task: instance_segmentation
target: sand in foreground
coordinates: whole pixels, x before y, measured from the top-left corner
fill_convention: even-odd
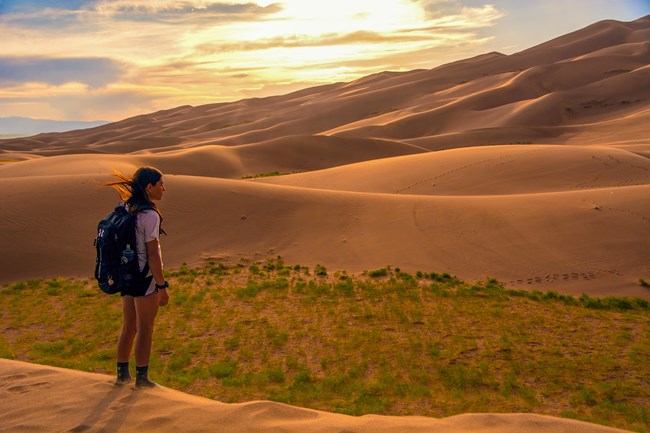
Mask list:
[[[240,432],[297,432],[304,433],[327,432],[374,432],[425,432],[448,433],[478,432],[521,433],[614,433],[622,430],[571,420],[530,414],[469,414],[440,419],[421,417],[393,417],[370,415],[356,417],[298,408],[274,402],[260,401],[237,404],[227,404],[186,394],[162,387],[152,390],[137,390],[130,386],[115,387],[110,376],[0,359],[0,405],[4,408],[0,414],[0,423],[4,431],[39,432],[81,432],[92,431],[115,432],[211,432],[215,431]]]

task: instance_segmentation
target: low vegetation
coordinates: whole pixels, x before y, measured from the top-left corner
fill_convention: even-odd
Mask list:
[[[184,266],[170,274],[170,304],[159,312],[150,375],[162,385],[227,402],[263,399],[354,415],[369,413],[442,417],[469,412],[528,412],[573,418],[640,432],[650,431],[650,305],[643,299],[574,297],[557,293],[509,290],[494,279],[473,283],[463,282],[450,275],[431,272],[407,273],[387,267],[351,277],[347,272],[285,264],[280,258],[260,263],[243,262],[234,268],[211,262],[197,269]],[[0,291],[0,357],[103,373],[113,374],[116,343],[121,317],[119,297],[100,294],[93,281],[57,278],[6,285]]]
[[[279,176],[285,175],[290,173],[281,173],[277,171],[272,172],[262,173],[261,173],[253,175],[246,175],[242,176],[242,179],[252,179],[268,177]]]

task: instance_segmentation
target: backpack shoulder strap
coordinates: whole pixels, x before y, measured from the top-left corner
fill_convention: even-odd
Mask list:
[[[154,210],[158,215],[160,219],[160,234],[162,234],[167,235],[167,234],[162,228],[162,223],[163,219],[162,216],[159,211],[155,208],[151,206],[146,205],[141,208],[138,208],[137,213],[143,212],[147,210]]]

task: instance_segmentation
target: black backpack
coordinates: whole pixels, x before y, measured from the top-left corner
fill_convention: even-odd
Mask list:
[[[136,227],[137,213],[131,213],[123,205],[119,205],[115,209],[99,222],[97,236],[94,242],[96,249],[96,259],[95,274],[99,287],[104,293],[113,294],[142,285],[149,270],[148,262],[142,271],[139,270],[136,239]],[[139,213],[149,208],[145,207],[138,209]]]

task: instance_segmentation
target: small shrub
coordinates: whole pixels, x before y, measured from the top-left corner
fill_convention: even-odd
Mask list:
[[[288,340],[288,334],[285,332],[280,332],[273,328],[267,328],[266,333],[267,338],[270,344],[277,347],[283,346]]]
[[[284,383],[286,380],[286,378],[284,373],[281,369],[273,368],[266,371],[266,377],[269,383],[280,384]]]
[[[327,276],[327,272],[326,267],[319,264],[317,264],[314,271],[317,276],[321,277],[325,277]]]
[[[226,339],[225,342],[224,341],[226,348],[230,350],[234,350],[238,348],[240,344],[240,339],[237,337],[233,337]]]
[[[354,291],[354,283],[351,278],[347,277],[348,278],[341,277],[341,279],[335,286],[336,289],[347,296],[353,296],[355,292]]]
[[[272,171],[274,172],[258,173],[260,174],[250,175],[246,175],[242,176],[242,179],[251,179],[268,177],[279,176],[289,173],[281,173],[277,171]]]
[[[60,294],[62,288],[62,284],[60,280],[51,280],[47,282],[46,291],[46,293],[51,296],[56,296]]]
[[[248,280],[246,287],[241,288],[237,289],[236,294],[238,298],[243,299],[249,299],[255,297],[261,290],[261,286],[257,282]]]
[[[294,379],[293,384],[296,386],[298,386],[311,383],[312,379],[311,375],[309,371],[305,369],[299,372]]]
[[[210,365],[209,370],[211,376],[221,379],[228,377],[234,376],[236,372],[237,368],[237,364],[233,362],[224,362],[220,363],[217,363]]]
[[[227,274],[228,268],[222,263],[220,263],[216,265],[214,263],[210,263],[208,271],[211,275],[222,276]]]
[[[415,283],[416,279],[410,274],[405,272],[399,271],[401,270],[396,269],[396,274],[397,278],[407,282]]]
[[[179,371],[184,369],[191,362],[192,358],[192,354],[186,351],[179,351],[173,353],[168,364],[168,368],[173,371]]]
[[[387,274],[388,272],[386,268],[380,268],[380,269],[369,271],[368,274],[370,277],[375,278],[387,276]]]

